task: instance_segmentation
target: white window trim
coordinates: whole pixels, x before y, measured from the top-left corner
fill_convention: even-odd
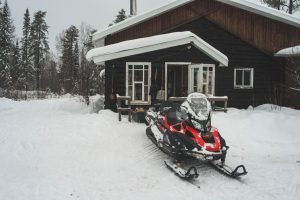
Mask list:
[[[191,64],[189,67],[189,75],[188,80],[189,78],[189,84],[188,89],[189,87],[189,93],[192,93],[194,89],[193,86],[194,88],[194,76],[192,68],[193,69],[197,68],[200,69],[202,75],[203,66],[204,67],[213,67],[213,71],[212,84],[212,94],[210,95],[215,95],[215,78],[216,68],[214,64]],[[199,81],[202,82],[202,81],[203,80]]]
[[[187,66],[191,65],[191,62],[165,62],[165,100],[167,100],[167,97],[168,93],[167,95],[168,91],[167,93],[168,90],[167,85],[168,75],[167,71],[168,73],[168,65],[187,65]]]
[[[129,92],[128,90],[129,86],[128,83],[128,79],[129,65],[147,65],[149,66],[148,71],[148,101],[138,101],[134,100],[134,94],[132,97],[131,105],[151,105],[151,97],[150,93],[151,81],[151,71],[152,65],[151,67],[151,62],[126,62],[126,96],[129,96]],[[145,90],[144,92],[145,87],[144,85],[144,81],[136,81],[132,80],[132,84],[134,84],[134,82],[143,84],[142,85],[142,93],[144,99]],[[143,78],[144,76],[145,71],[143,68]],[[135,92],[133,86],[132,94]],[[131,77],[134,79],[134,76]]]
[[[253,89],[254,87],[254,68],[234,68],[234,89]],[[237,85],[236,82],[236,71],[238,70],[249,70],[251,71],[250,76],[250,84],[249,86],[241,85]],[[244,80],[241,81],[244,82]]]

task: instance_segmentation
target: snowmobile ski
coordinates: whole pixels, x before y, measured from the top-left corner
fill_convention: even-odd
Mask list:
[[[197,171],[196,167],[193,166],[188,169],[189,170],[186,170],[180,167],[176,164],[172,164],[166,161],[164,161],[167,167],[171,170],[178,176],[183,179],[188,180],[194,179],[198,178],[199,175]]]
[[[211,162],[211,165],[220,172],[224,174],[233,178],[236,178],[247,174],[249,172],[247,172],[245,167],[244,165],[240,165],[238,166],[234,169],[224,164],[223,166],[221,163],[217,162]]]

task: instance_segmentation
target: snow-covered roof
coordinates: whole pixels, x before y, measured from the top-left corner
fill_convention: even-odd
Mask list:
[[[294,15],[289,14],[278,10],[273,8],[268,7],[251,1],[243,0],[216,0],[218,1],[247,11],[266,17],[287,24],[300,28],[300,18]]]
[[[93,41],[95,41],[103,38],[110,34],[118,32],[124,29],[132,26],[154,17],[160,15],[169,11],[177,8],[193,1],[195,0],[178,0],[163,6],[157,9],[152,10],[136,16],[132,17],[129,18],[121,22],[114,25],[101,30],[93,34]]]
[[[97,64],[106,61],[124,57],[140,54],[153,51],[169,48],[173,47],[187,44],[191,44],[204,53],[219,63],[224,66],[228,66],[228,60],[227,56],[222,53],[200,38],[194,34],[189,31],[183,32],[177,32],[159,35],[154,36],[150,37],[136,39],[134,40],[130,40],[106,46],[93,49],[88,52],[86,56],[88,60],[93,60]]]
[[[300,56],[300,45],[298,46],[297,46],[286,48],[281,50],[274,54],[276,55],[273,56],[282,57],[296,56]]]
[[[178,0],[173,2],[159,8],[127,19],[119,23],[112,26],[99,31],[93,34],[93,41],[96,41],[100,39],[104,38],[108,35],[116,33],[125,29],[152,18],[187,4],[196,0]],[[244,0],[216,0],[216,1],[229,5],[260,15],[275,20],[300,28],[300,18],[296,16],[265,6],[260,4]]]

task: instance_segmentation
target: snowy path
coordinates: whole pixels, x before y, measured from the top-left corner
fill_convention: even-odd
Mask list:
[[[168,157],[155,148],[145,135],[145,126],[141,124],[129,123],[125,119],[121,124],[117,120],[117,115],[109,111],[102,111],[98,114],[90,114],[88,108],[74,98],[66,98],[24,102],[14,102],[0,97],[0,200],[57,200],[78,199],[85,200],[112,199],[116,200],[123,199],[133,200],[138,199],[185,199],[194,200],[203,198],[207,200],[214,199],[230,200],[237,199],[280,199],[295,200],[300,199],[300,136],[299,132],[300,112],[286,109],[282,111],[267,111],[264,106],[254,111],[230,109],[228,114],[218,113],[213,116],[213,124],[220,129],[230,148],[228,155],[228,164],[236,165],[242,163],[246,165],[249,174],[240,181],[227,178],[205,165],[199,166],[200,176],[197,182],[201,187],[200,189],[175,177],[164,165],[162,161]]]

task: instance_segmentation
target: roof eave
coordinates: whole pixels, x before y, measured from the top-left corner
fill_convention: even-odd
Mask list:
[[[126,51],[108,53],[104,54],[98,56],[90,57],[87,56],[89,60],[93,60],[96,64],[101,63],[108,60],[114,60],[114,59],[126,57],[145,53],[173,47],[178,46],[189,44],[191,44],[205,54],[217,62],[219,62],[221,67],[222,66],[228,66],[228,61],[229,63],[227,56],[226,56],[216,49],[197,36],[195,35],[183,39],[164,42],[159,44],[149,45],[148,46],[131,49],[125,50]]]
[[[194,1],[195,0],[178,0],[154,10],[145,13],[134,17],[129,18],[119,23],[105,29],[98,31],[92,35],[93,39],[94,42],[98,41],[113,33],[114,34],[137,24],[150,19],[167,12],[171,10],[173,10],[179,7],[187,4]]]

